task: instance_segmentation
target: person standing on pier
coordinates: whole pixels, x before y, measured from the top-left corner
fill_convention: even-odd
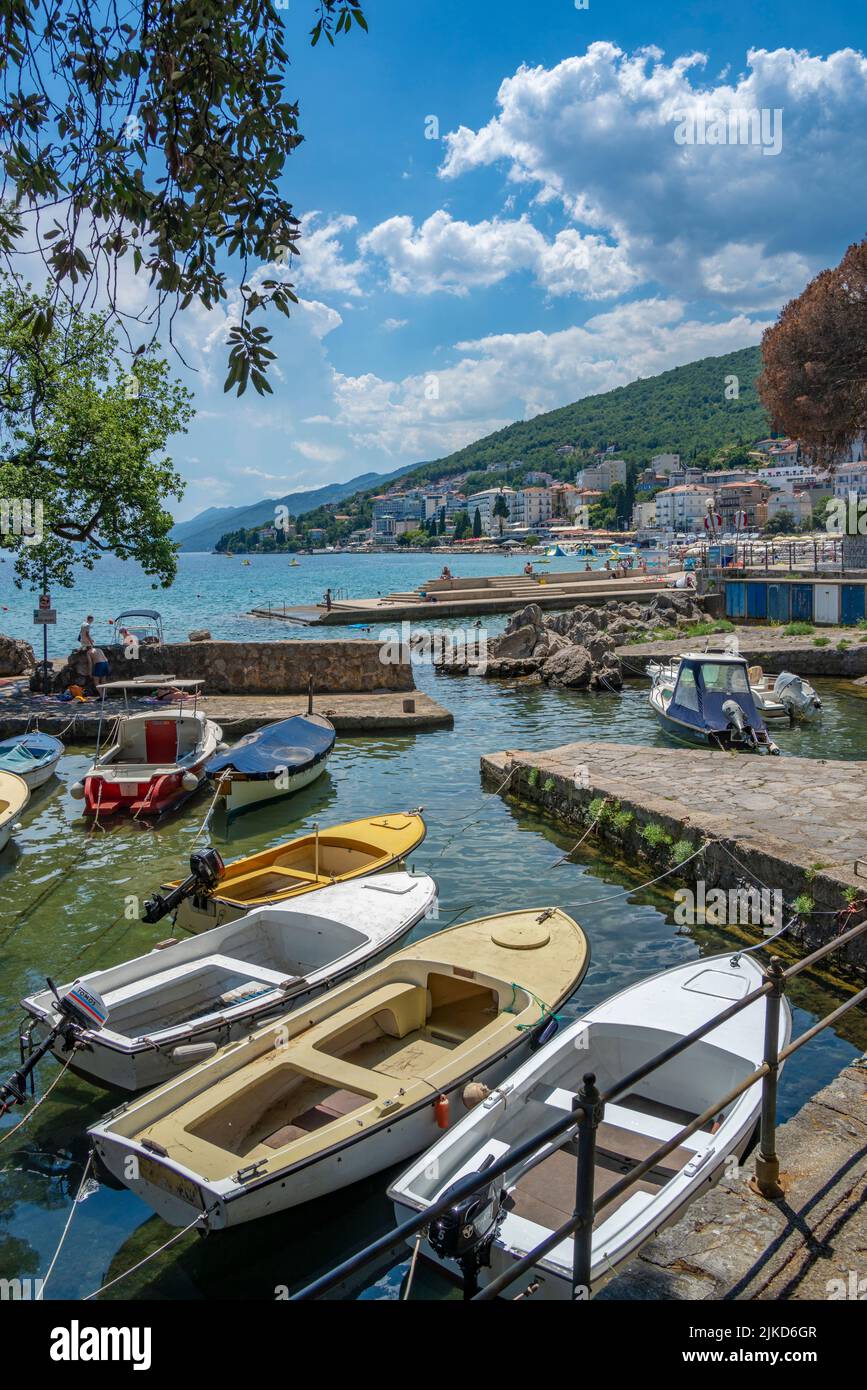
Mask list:
[[[332,608],[332,592],[330,587],[325,590],[324,600],[327,612],[330,612]]]
[[[93,655],[95,646],[91,632],[91,626],[94,621],[93,615],[88,615],[79,632],[78,639],[80,647],[86,654],[88,666],[88,673],[92,675],[94,659]]]

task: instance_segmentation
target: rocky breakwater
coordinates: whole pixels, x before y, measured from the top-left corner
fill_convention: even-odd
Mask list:
[[[30,644],[23,640],[0,635],[0,677],[5,677],[29,674],[35,667],[36,661],[33,649]]]
[[[616,649],[626,642],[640,640],[666,626],[674,631],[705,618],[689,590],[682,593],[657,594],[649,605],[609,599],[602,607],[580,605],[570,610],[546,615],[537,604],[530,604],[511,617],[503,634],[488,644],[487,662],[466,662],[459,651],[439,662],[439,669],[456,674],[474,673],[501,678],[525,677],[556,686],[593,690],[621,688],[624,676]]]

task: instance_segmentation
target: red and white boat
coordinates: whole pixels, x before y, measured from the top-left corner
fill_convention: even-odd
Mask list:
[[[196,680],[143,680],[111,682],[101,686],[102,704],[96,758],[83,781],[70,788],[73,796],[84,799],[87,815],[124,814],[158,816],[190,796],[200,786],[207,761],[217,752],[222,740],[222,729],[196,707],[202,681]],[[117,717],[102,748],[102,731],[106,722],[106,692],[123,692],[125,701],[131,692],[139,695],[161,691],[179,692],[177,704],[167,702],[143,711],[125,712]]]

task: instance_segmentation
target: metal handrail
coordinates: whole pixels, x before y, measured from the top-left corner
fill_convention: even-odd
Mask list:
[[[464,1199],[490,1186],[493,1180],[533,1159],[547,1143],[556,1149],[577,1137],[576,1207],[571,1218],[474,1295],[474,1301],[489,1301],[532,1268],[563,1240],[574,1233],[573,1264],[573,1298],[578,1287],[589,1291],[593,1224],[597,1214],[752,1086],[763,1081],[760,1139],[756,1165],[756,1183],[764,1197],[780,1196],[779,1163],[775,1150],[776,1090],[779,1068],[786,1059],[867,998],[866,986],[780,1051],[778,1045],[781,1002],[787,981],[867,932],[867,918],[783,970],[778,957],[772,957],[763,984],[652,1058],[599,1094],[592,1072],[585,1075],[581,1089],[573,1098],[573,1108],[487,1166],[483,1174],[470,1173],[450,1186],[444,1195],[293,1295],[292,1302],[320,1297],[385,1252],[427,1228],[433,1220]],[[764,996],[767,1000],[763,1063],[651,1153],[597,1199],[593,1195],[596,1131],[606,1104],[633,1088],[637,1083]]]

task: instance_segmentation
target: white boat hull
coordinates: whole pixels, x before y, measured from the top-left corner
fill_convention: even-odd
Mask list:
[[[243,1039],[275,1015],[285,1015],[377,963],[435,908],[438,890],[432,878],[401,873],[375,881],[369,878],[320,889],[313,903],[303,900],[261,908],[244,918],[199,934],[177,945],[81,978],[83,984],[103,997],[111,1015],[104,1030],[83,1032],[70,1070],[94,1084],[135,1093],[165,1083],[228,1043]],[[147,1032],[130,1038],[112,1031],[114,997],[147,1001],[149,987],[159,989],[172,1005],[167,989],[191,990],[195,976],[182,971],[240,971],[249,966],[249,982],[264,984],[261,997],[195,1018],[183,1025],[161,1027],[156,1019]],[[288,993],[267,985],[266,978],[282,972],[257,969],[255,950],[248,940],[258,921],[264,944],[260,955],[267,960],[267,938],[276,922],[302,918],[311,919],[322,937],[363,920],[371,913],[377,922],[355,946],[311,974],[306,985]],[[43,1039],[59,1020],[49,991],[21,1001],[34,1021],[33,1042]],[[65,1039],[57,1038],[51,1050],[62,1065],[70,1061]],[[233,938],[238,940],[239,957],[231,957]],[[198,1048],[198,1057],[183,1049]],[[158,992],[149,996],[159,1004]]]
[[[219,781],[220,791],[217,805],[222,808],[229,820],[264,805],[280,801],[296,793],[317,779],[325,770],[327,757],[295,774],[285,773],[273,779],[248,779],[229,774],[222,774]]]
[[[424,1210],[458,1178],[477,1171],[487,1157],[498,1159],[570,1108],[582,1074],[599,1070],[599,1089],[608,1091],[624,1076],[761,984],[761,974],[752,959],[742,956],[734,967],[728,957],[708,958],[653,977],[589,1011],[509,1076],[497,1094],[491,1095],[390,1186],[389,1193],[399,1222]],[[606,1105],[594,1178],[597,1197],[659,1145],[674,1139],[684,1124],[711,1108],[739,1076],[747,1077],[762,1061],[765,1003],[760,999],[638,1084],[629,1095]],[[760,1117],[761,1082],[756,1083],[725,1109],[714,1125],[682,1140],[654,1181],[641,1182],[599,1212],[594,1225],[591,1261],[591,1290],[595,1292],[658,1231],[678,1220],[691,1202],[721,1179],[731,1161],[743,1156]],[[490,1263],[478,1272],[483,1286],[510,1268],[569,1219],[574,1209],[575,1158],[565,1192],[556,1166],[526,1189],[527,1166],[515,1166],[501,1180],[512,1197],[490,1249]],[[503,1293],[510,1299],[533,1283],[535,1301],[572,1300],[572,1239],[568,1236]],[[420,1251],[452,1278],[460,1277],[456,1263],[442,1261],[425,1241]],[[790,1037],[791,1014],[784,1002],[778,1043],[783,1048]],[[542,1161],[565,1162],[568,1152],[539,1148]]]
[[[270,1180],[250,1183],[246,1191],[225,1194],[226,1183],[210,1184],[197,1182],[157,1160],[141,1172],[142,1160],[124,1139],[102,1133],[92,1135],[96,1154],[111,1174],[135,1190],[163,1219],[175,1226],[186,1226],[207,1210],[207,1230],[217,1230],[235,1226],[321,1198],[410,1158],[429,1147],[442,1133],[435,1120],[434,1095],[420,1107],[403,1112],[395,1122],[359,1136],[358,1140],[333,1149]],[[472,1078],[493,1087],[529,1054],[530,1041],[522,1042],[481,1070],[473,1072]],[[468,1077],[463,1077],[445,1090],[454,1112]],[[141,1175],[134,1182],[129,1179],[129,1162],[138,1161]],[[158,1172],[161,1184],[152,1180]],[[174,1192],[161,1182],[174,1186]]]

